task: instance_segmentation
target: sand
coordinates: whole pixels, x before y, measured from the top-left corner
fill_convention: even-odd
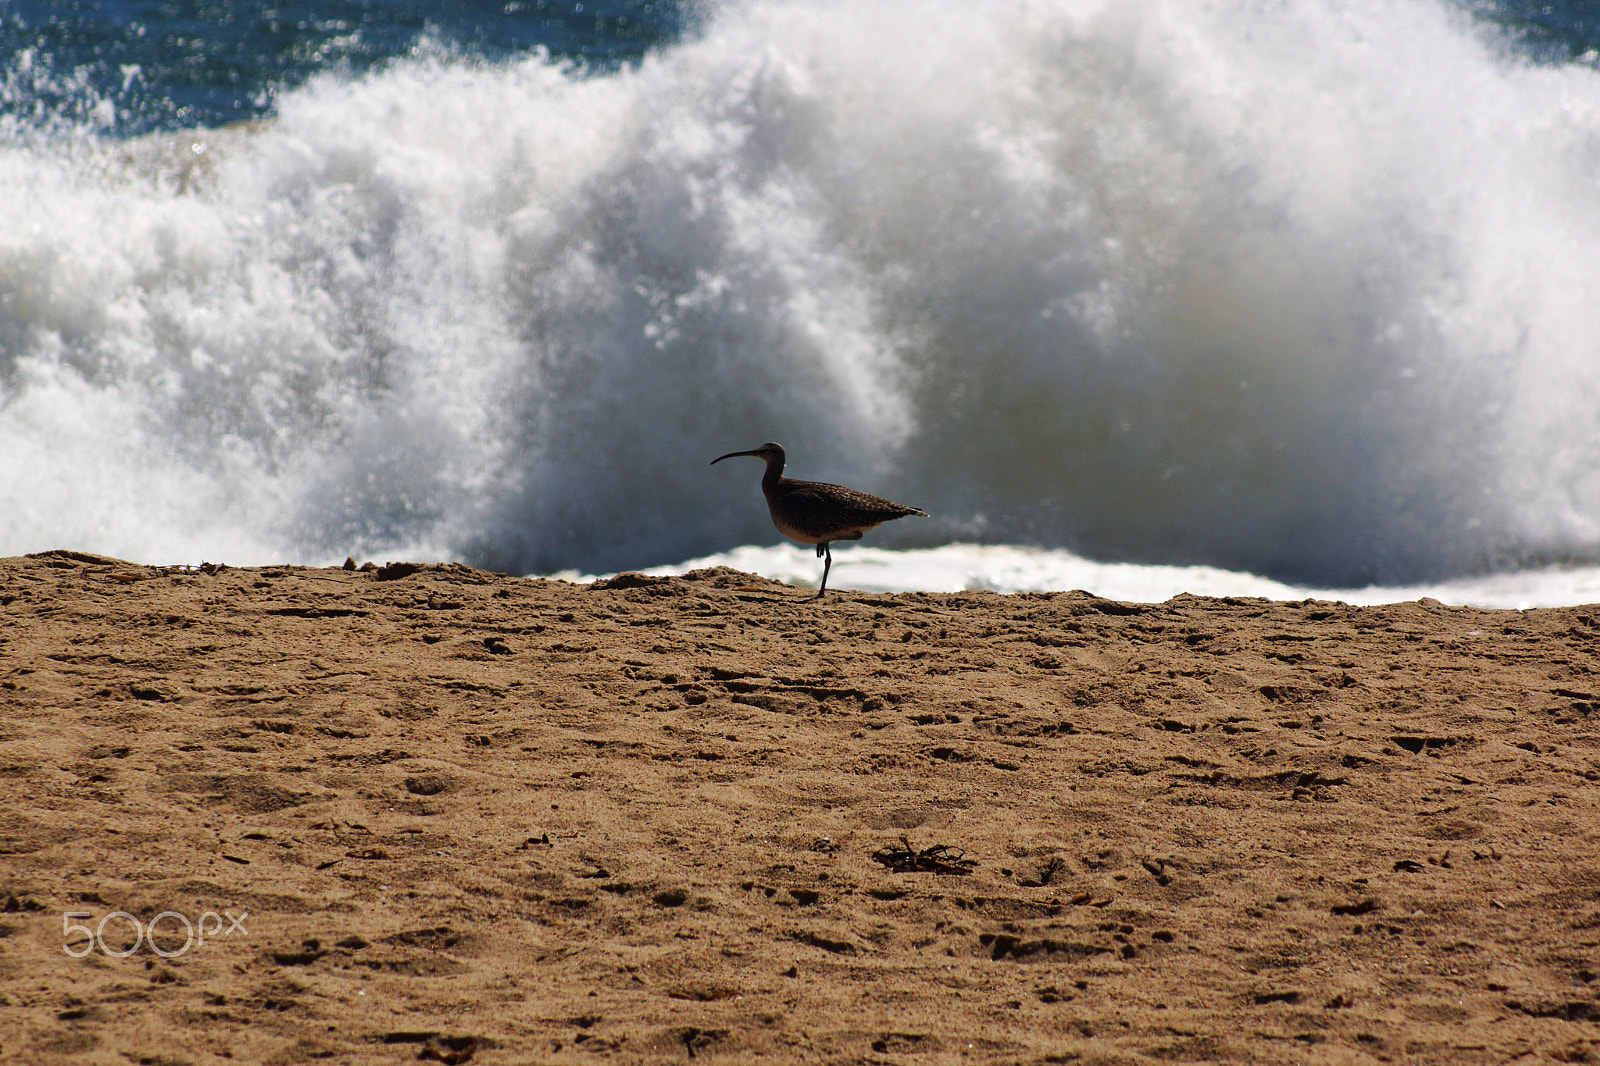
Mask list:
[[[811,594],[729,569],[578,585],[510,578],[455,565],[356,571],[297,567],[158,569],[70,551],[0,561],[0,1062],[125,1064],[467,1061],[478,1063],[1590,1062],[1600,1058],[1600,607],[1515,611],[1180,597],[1153,607],[1064,594]]]

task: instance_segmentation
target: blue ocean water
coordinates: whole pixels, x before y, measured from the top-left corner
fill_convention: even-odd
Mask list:
[[[1529,579],[1542,602],[1582,595],[1600,551],[1600,24],[1593,4],[1417,0],[902,2],[377,2],[242,4],[215,0],[43,3],[0,4],[0,555],[64,545],[153,562],[454,558],[519,573],[644,568],[776,542],[750,470],[708,459],[773,438],[788,445],[793,475],[854,484],[930,510],[934,519],[884,526],[871,541],[984,586],[997,549],[1022,550],[1029,587],[1077,580],[1081,561],[1257,574],[1303,589]]]
[[[514,0],[437,2],[433,0],[350,0],[310,3],[241,3],[221,0],[11,0],[0,8],[0,68],[27,76],[13,81],[5,103],[36,123],[64,117],[73,122],[97,123],[120,137],[190,127],[216,127],[270,116],[276,93],[292,90],[317,74],[360,76],[425,46],[451,50],[462,59],[498,62],[542,48],[555,60],[579,63],[594,73],[612,71],[677,38],[689,20],[676,0]]]

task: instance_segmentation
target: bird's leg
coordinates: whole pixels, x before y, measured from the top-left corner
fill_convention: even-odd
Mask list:
[[[828,543],[823,543],[818,545],[818,552],[825,557],[825,567],[820,589],[815,599],[822,599],[825,593],[828,575],[831,565],[831,550]]]

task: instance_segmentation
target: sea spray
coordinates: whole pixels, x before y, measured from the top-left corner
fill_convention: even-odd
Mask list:
[[[843,482],[917,504],[933,521],[872,534],[887,547],[969,540],[1071,548],[1099,559],[1219,565],[1322,586],[1409,582],[1562,559],[1600,559],[1600,241],[1600,75],[1584,64],[1530,64],[1458,10],[1428,0],[1260,3],[801,4],[759,0],[711,11],[698,35],[616,71],[592,74],[534,55],[491,62],[429,49],[359,77],[329,75],[277,93],[275,116],[248,126],[115,140],[82,123],[6,136],[0,165],[0,553],[67,545],[154,562],[445,556],[519,572],[649,566],[772,539],[755,485],[707,471],[710,457],[775,438],[789,447],[793,476]]]

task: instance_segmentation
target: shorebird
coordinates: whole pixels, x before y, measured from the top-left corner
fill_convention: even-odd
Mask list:
[[[779,443],[768,442],[755,449],[728,453],[713,460],[711,465],[731,457],[752,456],[762,459],[766,465],[762,487],[773,523],[780,533],[798,543],[816,545],[816,555],[826,559],[822,581],[816,600],[823,597],[831,564],[830,543],[839,540],[859,540],[865,532],[884,522],[911,515],[929,517],[925,511],[835,484],[802,481],[782,476],[787,456]]]

